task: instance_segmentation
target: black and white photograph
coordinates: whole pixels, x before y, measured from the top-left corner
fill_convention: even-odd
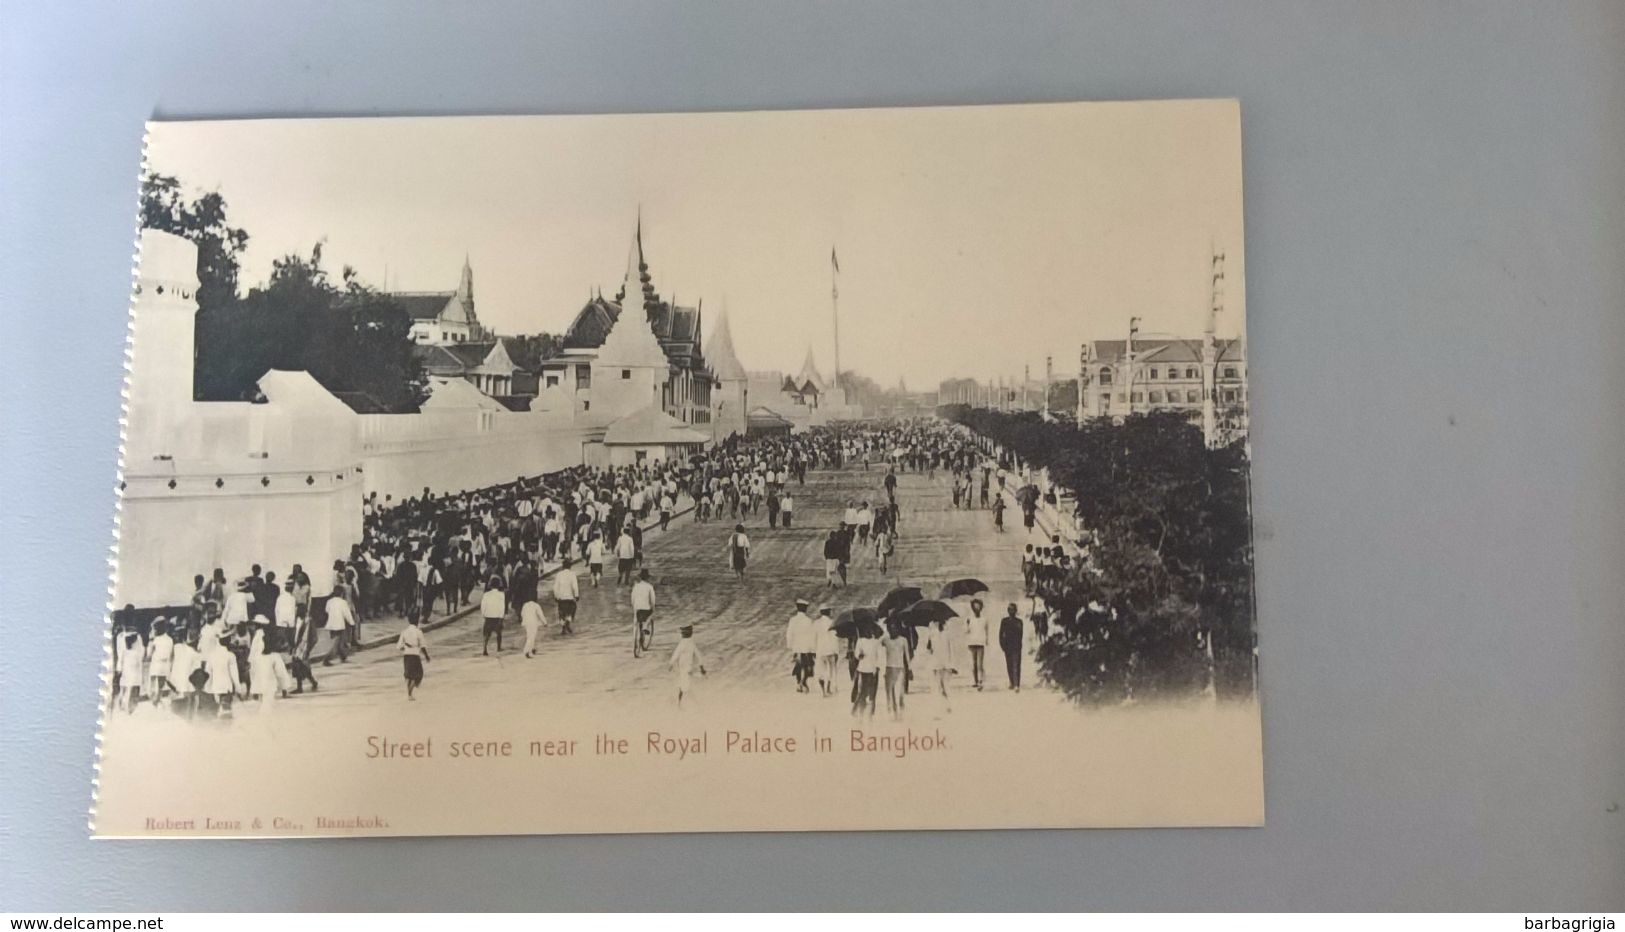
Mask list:
[[[1263,824],[1264,809],[1254,602],[1240,118],[1234,100],[656,115],[152,122],[143,162],[94,832],[104,836],[241,837]],[[789,793],[829,805],[783,805]]]

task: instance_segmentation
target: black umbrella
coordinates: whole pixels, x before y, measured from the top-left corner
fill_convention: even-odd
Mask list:
[[[939,594],[939,599],[949,599],[976,595],[989,592],[989,587],[981,581],[973,578],[960,578],[952,581],[943,586]]]
[[[924,597],[922,589],[918,587],[900,587],[892,590],[885,595],[877,607],[877,615],[884,616],[892,614],[920,602]]]
[[[921,627],[958,616],[957,612],[946,603],[936,600],[926,600],[909,607],[895,617],[898,622],[915,627]]]
[[[878,619],[877,613],[872,609],[865,607],[858,607],[845,612],[838,616],[832,625],[834,632],[842,638],[849,638],[863,626],[874,626]]]
[[[1040,491],[1036,485],[1028,484],[1017,490],[1016,496],[1019,502],[1026,506],[1031,506],[1036,504],[1040,496]]]

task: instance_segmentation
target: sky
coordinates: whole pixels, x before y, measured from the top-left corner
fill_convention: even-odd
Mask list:
[[[484,324],[504,334],[562,331],[596,288],[613,296],[624,276],[633,232],[641,214],[645,255],[661,296],[702,307],[707,337],[725,307],[740,359],[749,370],[798,370],[809,348],[827,375],[834,351],[830,250],[839,253],[839,364],[884,384],[926,389],[949,377],[1041,377],[1048,354],[1059,377],[1074,374],[1081,341],[1125,336],[1130,317],[1140,317],[1140,335],[1199,336],[1207,320],[1212,250],[1227,255],[1222,337],[1245,332],[1239,108],[1232,100],[646,115],[153,122],[146,147],[149,170],[177,176],[189,192],[221,191],[232,223],[249,232],[241,280],[245,288],[266,279],[273,259],[324,242],[324,263],[333,271],[352,265],[366,282],[393,290],[451,291],[466,257],[473,268],[477,313]]]

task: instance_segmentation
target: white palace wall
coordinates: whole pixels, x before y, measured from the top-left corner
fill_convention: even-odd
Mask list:
[[[436,493],[455,492],[511,482],[521,476],[530,476],[580,465],[585,461],[584,446],[602,439],[603,430],[577,426],[567,414],[562,417],[546,412],[501,412],[463,409],[403,415],[379,414],[357,415],[363,467],[363,486],[367,494],[376,492],[380,502],[389,497],[398,500],[419,494],[426,486]]]
[[[573,407],[538,399],[547,410],[517,412],[469,407],[396,415],[357,415],[303,372],[269,371],[260,381],[263,403],[192,401],[196,268],[195,246],[178,236],[143,230],[140,277],[134,301],[114,600],[143,607],[184,605],[191,599],[193,576],[222,568],[230,580],[245,576],[256,563],[284,578],[295,562],[310,574],[315,596],[328,594],[332,564],[362,539],[362,497],[373,492],[398,499],[429,489],[437,495],[500,483],[603,459],[603,427],[578,424]]]

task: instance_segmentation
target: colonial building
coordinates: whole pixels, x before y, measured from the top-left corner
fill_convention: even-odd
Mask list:
[[[481,341],[487,336],[476,315],[471,267],[466,257],[457,290],[449,292],[390,292],[386,295],[404,309],[412,321],[410,335],[413,342],[421,344],[452,344]]]
[[[666,413],[687,424],[710,425],[712,378],[701,350],[701,308],[684,307],[662,298],[654,287],[643,250],[640,225],[634,239],[625,281],[613,300],[607,300],[600,294],[594,295],[577,314],[564,335],[561,353],[541,363],[541,388],[563,388],[577,396],[580,411],[602,408],[603,398],[595,397],[600,355],[614,329],[623,320],[625,307],[641,309],[640,324],[650,334],[665,360],[665,369],[656,386],[656,401]]]
[[[1078,409],[1081,417],[1117,417],[1154,410],[1177,410],[1199,421],[1208,444],[1224,444],[1247,431],[1247,370],[1244,338],[1220,338],[1215,334],[1224,308],[1225,252],[1216,249],[1211,262],[1211,301],[1204,333],[1200,338],[1138,338],[1138,318],[1130,318],[1127,340],[1099,340],[1084,346]]]
[[[1211,391],[1217,408],[1246,407],[1246,367],[1244,339],[1166,339],[1098,340],[1090,344],[1089,385],[1083,400],[1086,417],[1114,417],[1154,410],[1177,410],[1200,416],[1207,392]]]

